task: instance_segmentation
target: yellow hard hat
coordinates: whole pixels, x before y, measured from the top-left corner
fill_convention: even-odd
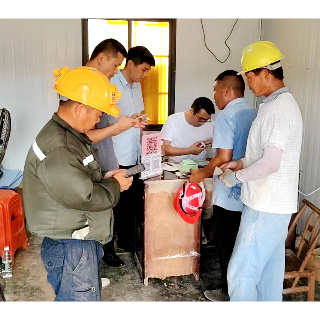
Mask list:
[[[121,93],[115,85],[110,84],[109,79],[102,73],[94,68],[88,67],[81,67],[70,69],[67,67],[62,67],[64,68],[54,70],[55,80],[56,83],[54,89],[61,95],[70,99],[99,110],[114,116],[118,116],[120,112],[120,108],[116,105],[121,95]]]
[[[280,64],[274,67],[270,67],[269,65],[284,58],[284,57],[280,51],[275,45],[275,44],[269,41],[259,41],[251,44],[244,49],[242,53],[242,57],[241,61],[242,69],[238,74],[246,73],[252,70],[265,67],[268,69],[273,70],[282,66]]]

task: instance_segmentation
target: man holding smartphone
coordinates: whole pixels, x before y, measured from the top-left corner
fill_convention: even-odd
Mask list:
[[[175,163],[179,163],[185,159],[190,159],[196,161],[201,162],[206,160],[206,149],[211,148],[214,129],[214,123],[211,119],[211,115],[216,113],[213,102],[209,99],[205,97],[200,97],[195,99],[189,110],[184,112],[179,112],[169,116],[162,128],[161,132],[165,155],[170,156],[169,160]]]
[[[112,209],[120,199],[120,193],[129,188],[132,182],[132,178],[124,178],[125,172],[120,170],[105,173],[101,168],[91,141],[86,134],[99,121],[103,113],[118,114],[119,108],[108,98],[115,92],[108,79],[100,72],[93,68],[83,67],[72,69],[65,68],[54,70],[55,88],[60,98],[58,110],[38,134],[27,156],[24,169],[23,195],[26,220],[28,230],[33,233],[44,237],[41,246],[41,258],[48,275],[47,279],[52,286],[56,296],[55,301],[100,301],[102,284],[99,272],[99,263],[103,255],[102,245],[107,243],[113,238],[113,216]],[[82,238],[74,235],[84,229],[88,231]]]
[[[116,158],[113,146],[112,137],[119,134],[124,131],[135,126],[138,129],[141,125],[141,120],[138,120],[131,118],[124,112],[119,117],[115,118],[106,114],[102,115],[100,122],[96,125],[95,129],[91,130],[87,133],[88,137],[93,141],[94,145],[98,150],[99,162],[103,171],[107,171],[111,173],[120,167]],[[95,47],[89,60],[86,64],[87,67],[92,67],[103,73],[109,80],[117,73],[120,66],[125,58],[127,58],[127,52],[125,48],[121,43],[114,39],[110,38],[102,41]],[[126,264],[114,253],[114,239],[103,246],[104,254],[103,258],[104,262],[113,267],[122,267]]]
[[[142,115],[144,111],[144,106],[140,82],[146,77],[152,66],[155,66],[155,61],[153,56],[147,48],[141,46],[137,46],[129,49],[125,67],[121,70],[112,78],[110,82],[116,85],[121,92],[122,96],[118,103],[121,111],[119,116],[126,115],[134,119],[136,119]],[[138,214],[142,217],[143,209],[143,200],[144,186],[138,175],[133,176],[133,183],[130,189],[121,194],[120,201],[114,209],[115,217],[115,228],[118,237],[117,242],[118,246],[131,252],[134,252],[135,234],[135,219]],[[128,169],[140,162],[142,128],[133,127],[117,135],[112,137],[115,154],[119,164],[120,169]],[[109,123],[115,123],[118,119],[108,115]],[[141,121],[142,125],[146,124],[146,119],[142,116]]]

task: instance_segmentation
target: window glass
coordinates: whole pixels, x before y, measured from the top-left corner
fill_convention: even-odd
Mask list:
[[[163,124],[166,120],[168,116],[168,77],[169,47],[169,22],[133,21],[132,24],[132,46],[146,46],[155,58],[156,66],[149,71],[148,75],[141,83],[145,107],[145,111],[150,119],[150,124]]]
[[[144,101],[145,111],[150,119],[149,124],[163,124],[166,120],[168,116],[168,95],[169,69],[169,22],[139,21],[131,21],[132,25],[131,42],[131,46],[145,46],[154,55],[156,66],[151,69],[146,77],[141,83],[143,97]],[[103,40],[109,38],[114,38],[123,44],[128,52],[129,34],[129,20],[123,20],[88,19],[88,43],[89,59],[95,46]],[[124,68],[126,60],[125,59],[119,69]]]
[[[128,52],[128,21],[124,20],[114,20],[92,19],[88,19],[88,40],[89,60],[92,53],[97,44],[106,39],[111,38],[118,40],[126,49]],[[122,69],[125,65],[125,59],[120,67]]]

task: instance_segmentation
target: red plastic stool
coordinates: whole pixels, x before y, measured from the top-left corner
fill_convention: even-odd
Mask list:
[[[28,242],[25,225],[21,199],[19,195],[15,192],[11,190],[0,189],[0,256],[3,257],[4,246],[9,246],[12,257],[12,265],[14,262],[14,255],[17,249],[21,246],[25,249],[27,248]]]

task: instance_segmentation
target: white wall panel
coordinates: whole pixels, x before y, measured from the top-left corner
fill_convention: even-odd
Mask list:
[[[64,66],[73,67],[80,66],[82,61],[81,20],[77,19],[0,19],[0,108],[7,108],[10,112],[12,120],[11,134],[6,154],[2,166],[7,169],[23,169],[25,158],[28,151],[37,134],[57,109],[58,103],[57,95],[54,90],[53,70]]]
[[[300,164],[300,189],[303,193],[307,194],[320,186],[320,163],[319,159],[320,145],[320,112],[319,108],[320,98],[320,20],[316,19],[288,19],[284,20],[272,19],[265,19],[262,25],[262,39],[274,42],[280,49],[285,56],[282,63],[284,70],[284,77],[285,84],[289,87],[299,106],[302,114],[304,126],[302,152]],[[320,191],[306,198],[320,208]],[[301,201],[304,197],[300,196]]]
[[[25,158],[31,144],[39,131],[57,109],[58,102],[56,93],[53,89],[53,70],[64,66],[75,67],[81,65],[82,58],[81,27],[81,19],[1,19],[0,27],[0,108],[5,107],[10,111],[12,119],[12,129],[8,147],[2,166],[8,169],[23,169]],[[244,19],[238,21],[228,42],[231,49],[231,55],[225,64],[219,64],[204,46],[202,29],[199,19],[178,19],[177,26],[176,111],[187,110],[195,98],[202,96],[212,98],[214,78],[221,72],[227,69],[240,69],[241,54],[243,47],[258,39],[258,33],[259,19],[248,20]],[[226,58],[228,50],[224,43],[236,19],[203,19],[206,36],[207,46],[222,60]],[[246,97],[253,102],[252,92],[246,92]]]
[[[228,69],[241,70],[241,57],[243,48],[253,42],[258,40],[259,32],[259,19],[239,19],[227,43],[231,50],[231,54],[225,63],[218,62],[205,46],[202,28],[200,19],[178,19],[177,23],[176,64],[176,83],[175,110],[176,112],[188,110],[195,99],[200,96],[205,96],[212,99],[214,80],[218,74]],[[228,49],[224,43],[237,19],[203,19],[203,23],[206,37],[206,42],[209,49],[216,55],[219,60],[224,61],[228,55]],[[254,103],[254,98],[252,93],[246,89],[245,97],[252,103]]]

